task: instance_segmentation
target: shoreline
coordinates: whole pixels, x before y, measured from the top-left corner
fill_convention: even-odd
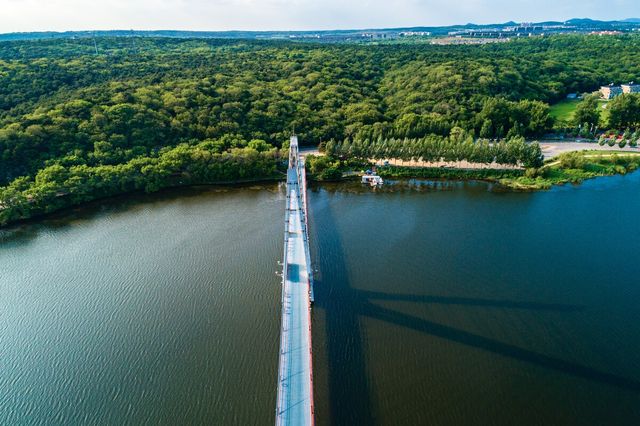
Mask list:
[[[568,183],[577,184],[600,177],[612,176],[634,172],[636,169],[608,173],[584,175],[572,178],[547,178],[541,177],[529,178],[525,176],[525,170],[517,167],[505,168],[486,167],[482,168],[465,168],[453,166],[447,167],[423,167],[411,165],[381,166],[380,174],[383,178],[401,180],[420,179],[440,181],[455,181],[459,182],[472,181],[483,182],[498,185],[504,190],[516,192],[531,192],[548,190],[555,186],[562,186]],[[242,188],[257,184],[279,183],[285,180],[285,176],[276,176],[269,178],[242,179],[244,180],[207,183],[183,184],[170,185],[152,193],[138,191],[124,192],[117,194],[96,198],[89,201],[69,205],[50,212],[37,213],[29,217],[17,219],[0,225],[0,231],[8,230],[13,227],[31,223],[36,223],[47,218],[96,203],[128,196],[159,194],[173,190],[195,188]],[[310,175],[308,180],[314,184],[333,183],[349,181],[356,181],[362,174],[352,171],[335,180],[319,180]],[[543,168],[549,168],[547,163]]]
[[[127,197],[160,194],[174,190],[185,189],[210,188],[248,188],[257,184],[272,184],[284,181],[286,177],[275,177],[271,178],[264,178],[248,179],[237,181],[230,181],[211,183],[181,184],[164,187],[157,191],[149,193],[142,191],[131,191],[100,197],[84,202],[76,204],[72,204],[50,212],[44,212],[32,215],[32,216],[11,221],[4,224],[0,224],[0,232],[7,230],[13,227],[32,223],[36,223],[44,219],[53,217],[58,214],[62,214],[67,213],[74,209],[88,207],[94,203],[98,203],[123,197]]]

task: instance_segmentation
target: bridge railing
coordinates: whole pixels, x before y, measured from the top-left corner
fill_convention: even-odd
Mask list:
[[[306,191],[306,170],[304,166],[304,160],[299,157],[297,139],[292,136],[289,155],[289,166],[287,175],[285,221],[283,262],[282,269],[282,296],[281,301],[282,313],[278,378],[278,391],[276,411],[276,425],[280,425],[291,421],[291,416],[300,416],[298,403],[290,406],[292,398],[296,399],[301,395],[293,395],[289,386],[291,381],[298,373],[291,375],[290,366],[296,363],[290,359],[290,344],[296,340],[291,340],[290,331],[297,325],[289,323],[293,320],[289,315],[301,311],[294,310],[289,304],[294,302],[291,298],[296,294],[293,288],[291,295],[287,291],[289,284],[288,280],[289,262],[289,245],[294,242],[292,238],[302,238],[304,254],[304,262],[306,266],[308,290],[308,298],[305,302],[308,307],[306,320],[308,324],[308,348],[309,376],[310,387],[306,401],[310,406],[305,410],[310,410],[310,416],[302,415],[308,420],[304,423],[312,426],[314,413],[313,392],[311,329],[311,309],[308,303],[313,301],[313,279],[310,258],[308,226],[308,215]],[[300,227],[301,235],[291,235],[291,225],[292,215],[297,210],[295,229]],[[304,283],[297,281],[297,286]]]

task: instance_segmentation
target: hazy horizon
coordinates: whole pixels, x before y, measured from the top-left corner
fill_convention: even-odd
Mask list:
[[[443,26],[471,23],[480,24],[491,24],[511,21],[520,22],[563,21],[574,18],[588,17],[599,20],[621,20],[640,16],[640,3],[630,0],[570,0],[563,2],[552,0],[541,0],[535,3],[500,0],[460,0],[454,3],[446,0],[399,0],[392,3],[382,0],[367,0],[349,3],[336,0],[317,1],[307,0],[131,0],[94,1],[66,0],[0,0],[3,12],[0,18],[0,33],[50,31],[124,30],[243,31],[294,31]]]

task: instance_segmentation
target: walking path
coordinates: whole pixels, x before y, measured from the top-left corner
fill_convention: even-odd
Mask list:
[[[591,142],[573,142],[539,141],[545,159],[548,159],[556,157],[561,154],[566,152],[590,150],[601,151],[620,151],[621,153],[628,152],[640,152],[640,148],[634,148],[627,146],[624,148],[619,148],[616,144],[613,148],[607,145],[601,146],[597,143]]]

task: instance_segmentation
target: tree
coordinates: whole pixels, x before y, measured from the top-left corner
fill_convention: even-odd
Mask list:
[[[492,137],[494,133],[493,132],[493,126],[491,120],[487,119],[486,118],[483,122],[479,135],[481,139],[482,138],[487,139]]]
[[[609,126],[613,128],[617,128],[636,127],[640,126],[640,94],[624,94],[615,98],[608,103],[609,119]]]
[[[28,205],[1,200],[2,205],[21,205],[18,217],[59,208],[99,196],[199,182],[215,182],[271,176],[282,161],[278,148],[286,150],[293,125],[304,145],[329,140],[324,149],[329,156],[439,160],[503,161],[509,164],[532,164],[540,162],[536,145],[513,142],[523,136],[530,138],[543,134],[552,126],[548,105],[564,98],[567,93],[593,90],[603,80],[629,79],[636,74],[640,37],[626,36],[622,44],[618,38],[565,35],[493,45],[482,49],[403,43],[382,48],[350,43],[306,44],[260,40],[192,40],[148,37],[140,40],[140,54],[133,59],[120,38],[103,38],[99,56],[88,43],[69,43],[56,39],[0,43],[0,191],[12,200],[27,199]],[[637,95],[625,95],[611,102],[612,125],[620,129],[639,127]],[[585,135],[594,134],[596,106],[590,98],[579,105],[576,119]],[[22,176],[28,181],[27,188],[4,191]],[[475,135],[488,139],[508,137],[506,144],[472,140]],[[324,169],[337,176],[339,169],[331,165]],[[640,136],[625,137],[630,145]]]
[[[599,124],[600,116],[598,108],[598,99],[596,95],[586,95],[582,101],[577,106],[573,116],[572,123],[577,126],[587,124],[587,128],[594,127]]]

